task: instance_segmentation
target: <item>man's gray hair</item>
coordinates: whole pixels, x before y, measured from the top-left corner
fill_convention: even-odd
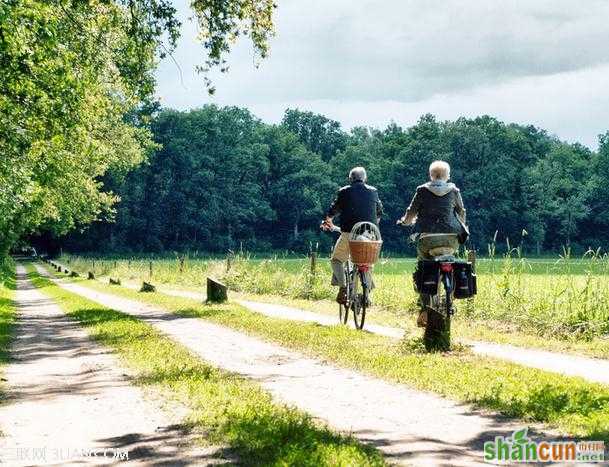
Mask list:
[[[432,180],[438,180],[447,181],[450,177],[450,167],[448,163],[444,161],[437,160],[432,162],[429,168],[429,175]]]
[[[367,174],[365,168],[361,167],[355,167],[353,168],[352,168],[349,174],[349,180],[352,182],[359,181],[366,182],[367,178]]]

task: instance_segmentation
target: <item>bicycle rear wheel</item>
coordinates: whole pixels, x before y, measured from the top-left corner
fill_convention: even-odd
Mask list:
[[[446,290],[443,279],[440,279],[438,286],[437,295],[433,296],[431,302],[431,306],[427,308],[427,321],[424,336],[424,344],[427,351],[446,351],[450,350],[450,312],[451,300],[450,291]]]
[[[348,320],[350,306],[352,298],[352,294],[353,278],[351,272],[348,267],[345,267],[346,289],[346,295],[347,299],[345,304],[339,304],[339,322],[342,324],[346,324]]]
[[[355,287],[355,296],[353,306],[354,322],[356,329],[361,330],[364,326],[368,301],[368,285],[365,278],[365,273],[359,270],[357,277],[354,281]]]

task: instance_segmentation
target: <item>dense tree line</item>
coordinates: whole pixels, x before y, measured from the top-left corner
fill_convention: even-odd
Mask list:
[[[609,200],[604,175],[609,169],[609,135],[601,136],[598,153],[578,144],[567,144],[533,126],[506,124],[488,116],[442,123],[427,114],[409,129],[392,124],[383,130],[356,128],[347,134],[338,123],[320,115],[288,109],[280,126],[264,124],[243,108],[218,108],[211,105],[190,112],[162,111],[153,121],[151,129],[157,147],[146,162],[123,177],[106,176],[103,183],[120,197],[114,222],[98,222],[82,233],[63,238],[62,243],[72,250],[155,252],[178,250],[224,251],[241,247],[252,250],[305,250],[318,241],[327,250],[333,238],[318,231],[319,221],[339,186],[345,184],[349,168],[361,164],[369,170],[369,182],[378,188],[387,212],[381,224],[387,249],[400,252],[408,248],[405,232],[394,226],[395,219],[402,215],[417,185],[426,181],[428,164],[435,159],[447,160],[452,166],[452,180],[461,188],[472,233],[471,244],[483,252],[494,238],[499,245],[523,246],[528,252],[555,251],[569,245],[576,251],[606,246],[609,239]]]

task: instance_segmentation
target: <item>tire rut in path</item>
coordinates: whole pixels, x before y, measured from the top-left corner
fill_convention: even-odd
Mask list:
[[[393,462],[415,465],[453,466],[470,465],[484,465],[482,450],[483,442],[499,435],[508,436],[526,424],[496,415],[480,412],[465,404],[459,404],[428,393],[393,384],[349,370],[338,368],[281,347],[196,318],[182,318],[165,310],[72,283],[54,279],[60,287],[110,308],[124,312],[151,324],[166,335],[179,342],[211,364],[255,380],[278,400],[295,406],[328,423],[335,428],[352,434],[362,441],[376,446]],[[40,273],[52,277],[43,267],[37,266]]]
[[[0,464],[19,465],[109,463],[115,453],[127,451],[131,465],[198,465],[226,461],[214,453],[219,449],[198,449],[191,446],[190,437],[179,424],[187,409],[172,403],[171,409],[141,389],[131,385],[116,359],[109,350],[94,343],[77,323],[66,316],[55,303],[47,298],[26,279],[24,267],[17,266],[17,294],[18,318],[11,350],[12,360],[6,368],[7,400],[0,407],[0,427],[4,435],[0,439]],[[81,450],[107,449],[105,459],[102,451],[88,458],[78,455]]]

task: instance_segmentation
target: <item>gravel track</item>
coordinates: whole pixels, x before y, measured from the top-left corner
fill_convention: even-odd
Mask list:
[[[109,350],[94,343],[80,326],[65,315],[55,303],[47,298],[26,279],[24,268],[20,264],[17,268],[17,294],[18,318],[11,350],[12,359],[4,373],[7,389],[7,398],[0,407],[0,464],[13,465],[51,465],[102,464],[115,462],[127,453],[129,465],[202,465],[227,461],[217,454],[218,448],[199,449],[192,447],[191,436],[182,428],[181,421],[188,411],[184,406],[166,404],[152,394],[130,384],[129,377]],[[81,454],[81,450],[96,453],[88,457]]]

